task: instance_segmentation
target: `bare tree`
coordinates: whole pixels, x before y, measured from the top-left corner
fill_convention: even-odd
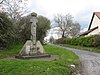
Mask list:
[[[69,14],[65,15],[57,14],[54,19],[54,20],[58,27],[60,27],[60,31],[62,32],[62,37],[65,37],[65,35],[69,35],[71,24],[72,26],[72,19],[73,17]]]
[[[80,31],[80,24],[76,22],[74,23],[73,24],[71,27],[70,33],[71,31],[70,35],[73,37],[77,37]]]
[[[4,0],[0,0],[0,4],[2,4]]]
[[[27,14],[25,13],[29,12],[26,6],[26,4],[24,0],[3,0],[1,6],[0,4],[0,8],[3,9],[1,10],[7,12],[10,18],[15,22],[20,19],[22,15]]]
[[[20,28],[21,27],[23,26],[21,25],[19,25],[19,23],[21,19],[23,16],[24,15],[28,13],[29,11],[26,4],[28,4],[26,2],[28,1],[24,0],[26,1],[22,0],[2,0],[4,1],[0,4],[0,8],[3,12],[7,12],[6,13],[12,22],[13,24],[12,23],[14,32],[15,35],[13,36],[19,38]],[[25,21],[24,20],[24,22],[25,22]]]
[[[56,24],[60,28],[60,32],[62,32],[61,36],[62,35],[62,39],[63,37],[66,37],[70,35],[70,36],[75,36],[79,29],[80,30],[78,27],[80,27],[80,25],[78,23],[73,23],[73,18],[72,15],[69,14],[66,14],[66,15],[61,15],[61,14],[58,14],[54,17],[54,20]],[[76,32],[74,32],[74,28],[76,30]],[[78,28],[78,29],[77,28]]]

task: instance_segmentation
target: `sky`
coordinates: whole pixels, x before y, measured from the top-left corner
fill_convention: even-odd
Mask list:
[[[54,15],[59,14],[64,14],[62,15],[70,13],[74,18],[73,20],[78,22],[79,24],[80,22],[81,28],[82,30],[86,30],[88,27],[93,14],[93,12],[100,12],[100,0],[28,0],[28,6],[31,11],[31,12],[35,12],[39,15],[42,15],[50,19],[52,23],[53,21]]]

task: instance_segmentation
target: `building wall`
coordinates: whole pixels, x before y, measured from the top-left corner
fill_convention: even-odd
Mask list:
[[[89,33],[88,36],[91,35],[100,34],[100,19],[95,15],[93,20],[92,23],[90,30],[91,29],[98,26],[98,29],[95,30]]]
[[[90,32],[87,36],[99,34],[99,29],[95,29],[94,31]]]
[[[95,14],[93,21],[90,29],[94,28],[94,27],[98,26],[99,30],[100,33],[100,20]]]

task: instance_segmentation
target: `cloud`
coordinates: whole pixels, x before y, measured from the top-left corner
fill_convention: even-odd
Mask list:
[[[69,13],[73,16],[74,16],[75,20],[79,22],[82,26],[82,28],[88,27],[90,20],[94,11],[100,11],[100,0],[31,0],[31,11],[34,11],[41,15],[45,16],[52,20],[54,15],[58,13],[60,14],[64,14]]]
[[[41,0],[36,0],[36,3],[39,9],[38,10],[42,9],[40,10],[43,10],[39,12],[43,12],[44,11],[48,14],[46,15],[50,17],[52,15],[59,13],[65,14],[66,13],[70,13],[74,15],[80,11],[85,7],[84,2],[85,1],[75,0],[45,0],[39,1]]]

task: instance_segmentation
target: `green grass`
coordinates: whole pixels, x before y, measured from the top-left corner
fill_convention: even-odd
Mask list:
[[[75,60],[79,57],[75,55],[72,51],[66,50],[66,49],[53,46],[47,46],[49,45],[43,47],[45,48],[45,49],[48,54],[56,54],[60,55],[60,60],[57,61],[63,61],[68,63],[69,61],[69,63],[73,62],[74,65],[75,61]]]
[[[22,44],[16,44],[18,45],[13,45],[9,48],[4,50],[0,50],[0,58],[10,57],[11,56],[15,56],[17,53],[18,55],[18,53],[21,49],[22,48]]]
[[[78,46],[66,44],[59,44],[62,46],[74,48],[78,49],[91,51],[96,52],[100,52],[100,47],[88,47]]]
[[[0,60],[0,75],[69,75],[67,74],[71,71],[69,67],[70,64],[74,64],[77,65],[79,61],[78,55],[77,57],[73,52],[72,52],[68,50],[61,48],[60,48],[53,46],[49,46],[48,45],[44,46],[44,47],[47,53],[52,54],[57,54],[61,57],[60,58],[59,60],[47,61],[37,60],[39,61],[33,60]],[[18,46],[18,45],[13,48],[14,49],[9,50],[9,52],[4,51],[5,55],[7,56],[11,56],[17,54],[19,50],[18,49],[21,49],[21,46]],[[1,52],[0,53],[1,54],[3,53],[3,51]],[[16,47],[17,49],[15,49]],[[2,57],[1,55],[0,57]],[[14,50],[16,51],[13,51]],[[9,53],[10,52],[12,53]]]

